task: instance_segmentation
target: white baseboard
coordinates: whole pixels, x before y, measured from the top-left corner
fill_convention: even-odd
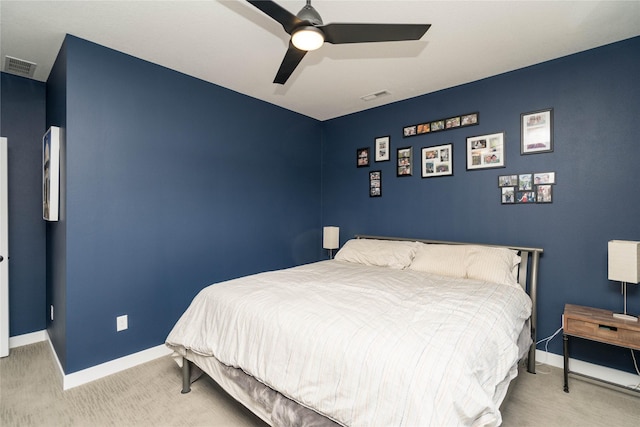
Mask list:
[[[613,383],[625,387],[633,387],[640,383],[640,376],[630,373],[570,358],[569,361],[570,370],[577,373]],[[541,350],[536,350],[536,362],[552,366],[563,369],[564,365],[564,360],[563,356]]]
[[[14,348],[37,343],[47,340],[57,365],[60,378],[64,390],[79,386],[101,378],[162,357],[171,354],[171,350],[163,344],[129,355],[67,375],[65,374],[54,347],[46,330],[34,332],[9,338],[9,347]]]
[[[107,376],[153,360],[171,354],[171,350],[163,344],[158,346],[154,347],[129,355],[110,361],[79,371],[63,376],[63,390],[67,390],[90,382]]]
[[[9,348],[14,348],[32,344],[40,342],[47,340],[47,335],[46,330],[42,330],[31,333],[15,336],[9,338]]]
[[[99,379],[156,359],[171,354],[171,350],[163,344],[129,355],[69,374],[65,374],[54,347],[47,333],[46,337],[57,365],[60,378],[63,390],[67,390]]]
[[[96,380],[119,372],[156,359],[172,353],[170,349],[164,345],[160,345],[155,347],[116,359],[79,371],[69,374],[65,374],[59,361],[57,362],[61,373],[62,379],[63,390],[67,390]]]

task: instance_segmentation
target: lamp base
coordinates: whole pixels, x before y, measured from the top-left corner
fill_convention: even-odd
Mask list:
[[[613,313],[613,317],[618,319],[630,321],[638,322],[638,317],[633,316],[631,315],[620,313]]]

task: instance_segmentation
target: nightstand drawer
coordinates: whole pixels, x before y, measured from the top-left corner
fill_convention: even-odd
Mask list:
[[[628,347],[640,348],[640,331],[627,329],[618,324],[612,324],[608,322],[598,323],[569,318],[565,318],[565,333],[569,335],[573,335],[585,338],[617,345]]]

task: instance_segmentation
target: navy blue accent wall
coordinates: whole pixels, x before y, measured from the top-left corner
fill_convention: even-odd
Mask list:
[[[58,69],[49,80],[51,112],[48,125],[66,119],[66,167],[65,212],[60,236],[50,227],[47,235],[63,253],[51,255],[57,270],[64,271],[64,278],[50,282],[52,300],[64,293],[65,316],[63,349],[56,348],[59,354],[67,354],[62,362],[66,374],[163,343],[171,327],[199,289],[215,281],[317,260],[321,257],[320,214],[321,122],[68,35]],[[116,315],[129,315],[129,330],[116,333]]]
[[[638,119],[640,112],[640,37],[632,39],[435,93],[323,122],[323,223],[340,225],[342,242],[356,233],[387,235],[541,247],[545,250],[540,264],[538,312],[538,338],[549,336],[561,326],[561,316],[565,302],[617,310],[623,309],[618,283],[607,281],[607,241],[613,239],[640,240],[640,200],[638,196],[640,145],[638,138]],[[553,204],[501,205],[497,175],[549,171],[557,173]],[[421,147],[453,143],[454,176],[422,179],[419,162],[415,163],[412,177],[396,177],[395,164],[397,147],[413,146],[414,159],[419,160]],[[520,113],[553,107],[555,123],[555,150],[551,153],[520,156]],[[506,168],[466,171],[466,137],[502,131],[506,133]],[[633,371],[630,352],[608,346],[574,340],[572,356],[592,362]],[[480,112],[480,125],[402,139],[402,128],[408,125],[476,111]],[[370,168],[356,168],[356,148],[373,147],[374,137],[391,135],[392,161],[371,164]],[[368,171],[382,170],[382,198],[370,198],[368,194]],[[629,286],[629,312],[640,314],[640,286]],[[550,351],[561,355],[561,338],[556,338],[549,347]]]
[[[42,217],[41,187],[42,183],[41,167],[41,139],[45,131],[45,84],[40,82],[0,72],[1,103],[0,136],[8,137],[9,221],[9,240],[10,262],[9,273],[10,337],[43,330],[46,324],[45,298],[45,235]]]

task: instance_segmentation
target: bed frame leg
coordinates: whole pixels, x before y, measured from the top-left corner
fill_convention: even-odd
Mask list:
[[[191,392],[190,384],[191,384],[190,380],[191,370],[191,362],[187,359],[183,357],[182,372],[182,389],[181,393],[184,394]]]

